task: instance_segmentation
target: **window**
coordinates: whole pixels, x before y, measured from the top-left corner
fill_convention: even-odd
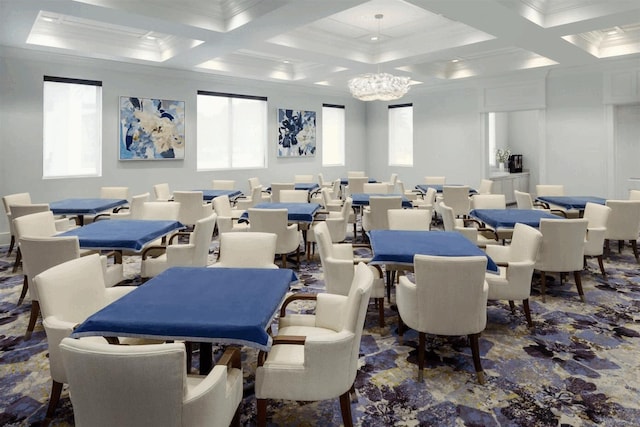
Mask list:
[[[267,140],[267,98],[214,92],[198,91],[197,102],[197,170],[204,170],[261,168],[266,167]]]
[[[495,113],[491,112],[487,114],[487,135],[489,147],[489,163],[490,167],[496,167],[496,156],[495,154],[497,149],[496,130],[496,117]]]
[[[412,104],[404,104],[400,105],[392,105],[388,107],[389,131],[388,139],[389,161],[389,166],[413,166],[413,108]]]
[[[102,82],[44,76],[43,101],[43,178],[56,178],[101,176],[102,100]]]
[[[322,133],[323,137],[322,154],[322,162],[323,166],[344,166],[345,162],[345,107],[341,105],[337,105],[323,104],[322,113]]]

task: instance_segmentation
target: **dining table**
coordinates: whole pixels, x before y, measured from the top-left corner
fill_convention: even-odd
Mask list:
[[[89,317],[75,328],[70,337],[77,338],[92,336],[115,337],[132,337],[167,341],[180,340],[200,343],[200,372],[205,375],[212,367],[212,344],[245,346],[267,351],[271,348],[272,340],[269,330],[277,311],[288,292],[291,284],[297,281],[296,273],[287,269],[171,267]]]
[[[356,193],[349,195],[352,199],[352,206],[354,207],[369,206],[369,201],[371,196],[380,197],[401,197],[401,204],[403,208],[412,208],[413,206],[410,200],[403,195],[396,193]]]
[[[485,256],[487,260],[487,272],[498,274],[499,270],[497,264],[476,245],[458,232],[443,231],[370,230],[368,234],[373,255],[369,265],[385,265],[387,272],[387,299],[390,300],[391,288],[391,279],[390,270],[413,270],[413,259],[416,254],[451,257],[460,256]]]
[[[77,236],[81,248],[86,249],[124,251],[141,252],[146,245],[177,230],[184,228],[183,224],[178,221],[170,220],[149,220],[107,219],[94,222],[81,227],[75,228],[56,235],[57,236]]]
[[[317,212],[321,209],[321,205],[316,203],[282,203],[262,202],[253,206],[253,208],[262,209],[287,209],[288,217],[288,221],[292,223],[299,223],[308,224],[312,223]],[[249,214],[246,210],[240,217],[239,222],[245,222],[249,221]]]
[[[602,205],[606,205],[606,199],[604,198],[593,196],[537,196],[536,201],[546,204],[550,209],[554,205],[569,210],[578,210],[578,217],[582,217],[587,203],[593,203]]]
[[[448,187],[455,187],[462,186],[464,185],[452,184],[447,184],[443,185],[439,184],[420,184],[415,186],[415,188],[425,195],[429,188],[431,188],[435,189],[437,193],[442,193],[443,191],[443,187],[447,186]],[[469,190],[469,194],[477,194],[477,190],[474,190],[476,189],[470,187]]]
[[[217,197],[226,195],[230,200],[234,200],[242,195],[242,191],[238,190],[221,190],[204,189],[200,190],[193,190],[196,191],[201,191],[203,194],[203,201],[211,201]]]
[[[542,209],[474,209],[469,212],[469,216],[480,221],[496,230],[501,229],[513,229],[516,223],[522,223],[538,229],[541,219],[563,219],[564,217],[552,214]]]
[[[75,215],[78,219],[77,221],[78,225],[84,225],[84,215],[96,215],[102,212],[120,207],[128,203],[127,199],[97,198],[69,198],[49,203],[50,209],[54,215]]]

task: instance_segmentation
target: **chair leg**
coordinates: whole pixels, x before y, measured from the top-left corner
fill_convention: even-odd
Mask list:
[[[186,365],[187,373],[190,373],[192,367],[193,351],[193,346],[191,342],[187,341],[184,342],[185,347],[186,357]]]
[[[400,344],[402,345],[403,341],[403,336],[405,328],[405,326],[402,320],[400,315],[398,313],[398,339]]]
[[[479,348],[479,338],[480,334],[479,333],[475,334],[470,334],[468,335],[471,347],[473,360],[475,369],[477,376],[479,384],[484,385],[485,381],[484,377],[484,373],[482,369]]]
[[[19,246],[16,251],[16,258],[12,269],[12,273],[16,273],[18,268],[21,263],[21,259],[22,257],[21,252]]]
[[[13,234],[11,237],[9,249],[7,255],[7,256],[11,255],[11,253],[15,245],[15,237]]]
[[[418,357],[418,381],[423,382],[424,359],[425,359],[425,332],[419,332]]]
[[[525,315],[529,328],[533,329],[534,326],[532,320],[531,311],[530,313],[529,299],[524,299],[523,302],[523,308]]]
[[[23,281],[23,285],[19,299],[17,303],[17,306],[21,305],[26,295],[28,288],[28,282],[27,277],[25,274]]]
[[[630,240],[630,243],[632,247],[635,258],[637,262],[640,262],[639,254],[638,252],[637,241],[635,240]]]
[[[287,263],[286,254],[282,254],[281,257],[283,267],[281,268],[287,268]]]
[[[265,427],[266,425],[267,409],[267,403],[266,399],[256,399],[257,411],[257,419],[256,423],[257,427]]]
[[[584,303],[585,301],[584,292],[582,287],[581,278],[581,272],[579,271],[574,271],[574,277],[576,284],[576,286],[582,302]]]
[[[349,390],[340,396],[340,404],[343,423],[345,427],[353,427],[353,424],[351,412],[351,408],[349,394]]]
[[[546,275],[544,271],[540,271],[541,277],[541,290],[542,302],[546,302],[546,296],[545,298],[546,290]]]
[[[239,405],[235,412],[231,422],[230,425],[232,427],[240,427],[240,407]]]
[[[513,300],[510,300],[508,301],[512,314],[515,314],[515,305]]]
[[[26,333],[25,332],[24,340],[28,340],[30,339],[35,326],[35,324],[40,313],[39,301],[32,300],[32,302],[29,321]]]
[[[618,243],[618,252],[621,253],[621,251],[624,245],[624,240],[619,240]]]
[[[53,417],[54,413],[59,401],[63,387],[63,383],[58,382],[56,381],[52,381],[52,386],[51,393],[45,419],[44,425],[48,425]]]
[[[385,325],[384,312],[384,298],[377,298],[378,311],[379,317],[379,325],[382,329]]]
[[[604,256],[601,255],[597,256],[598,263],[603,277],[607,276],[606,275],[606,274],[603,263],[603,257]]]
[[[299,244],[296,250],[296,260],[297,264],[299,270],[300,267],[300,247]]]

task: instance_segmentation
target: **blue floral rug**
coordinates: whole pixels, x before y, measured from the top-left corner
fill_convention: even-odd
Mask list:
[[[360,369],[356,380],[357,400],[351,405],[355,424],[363,426],[640,426],[640,280],[639,267],[627,246],[620,255],[616,251],[604,260],[608,278],[602,278],[596,264],[590,262],[583,274],[586,303],[580,302],[572,279],[549,287],[546,304],[541,302],[535,280],[531,305],[536,329],[530,332],[520,308],[513,316],[506,302],[489,302],[487,327],[480,339],[481,357],[487,380],[485,386],[477,383],[470,352],[465,338],[427,337],[427,364],[422,382],[417,381],[417,333],[408,331],[400,345],[397,334],[397,313],[386,303],[386,328],[377,327],[377,311],[372,307],[368,315],[361,343]],[[40,321],[30,341],[23,341],[29,314],[30,302],[16,306],[22,283],[22,274],[10,274],[14,256],[8,257],[4,246],[0,251],[0,402],[0,426],[38,426],[45,417],[50,388],[46,337]],[[269,425],[288,426],[336,426],[341,424],[338,399],[334,401],[310,402],[268,401]],[[316,261],[302,264],[296,289],[305,292],[323,291],[323,276]],[[73,425],[73,412],[66,387],[51,425]],[[249,392],[241,407],[243,425],[255,425],[255,397]],[[258,352],[243,348],[243,367],[246,382],[251,384]],[[125,256],[126,283],[139,284],[139,259]],[[300,304],[297,310],[310,311],[310,305]],[[218,356],[224,350],[216,348]]]

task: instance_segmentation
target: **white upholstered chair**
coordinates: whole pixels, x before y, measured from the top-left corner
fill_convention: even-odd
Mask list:
[[[60,344],[60,354],[67,374],[75,426],[107,427],[170,426],[175,427],[203,425],[225,427],[231,425],[240,426],[238,408],[242,398],[242,372],[240,350],[236,348],[229,348],[207,376],[187,375],[185,345],[177,343],[122,346],[80,339],[64,338]]]
[[[393,192],[393,186],[389,183],[371,183],[365,182],[363,185],[363,192],[367,194],[388,194]]]
[[[405,325],[419,332],[418,355],[418,377],[421,382],[423,377],[425,346],[425,334],[452,336],[467,335],[470,342],[475,370],[480,384],[484,384],[484,375],[481,364],[479,350],[479,337],[486,325],[486,315],[488,288],[485,278],[487,260],[485,256],[458,257],[445,257],[425,255],[414,255],[415,284],[406,276],[401,276],[396,291],[396,298],[399,315],[399,336],[402,337]]]
[[[271,202],[275,203],[279,203],[280,201],[280,191],[283,190],[294,190],[294,183],[272,183],[271,186]]]
[[[536,187],[536,197],[545,196],[564,196],[565,192],[564,185],[552,184],[538,184]],[[540,205],[549,210],[553,213],[568,218],[577,218],[579,215],[579,211],[572,209],[568,210],[560,206],[544,202],[536,202],[535,205]]]
[[[347,197],[339,212],[331,211],[329,213],[325,220],[318,222],[324,222],[326,225],[332,242],[337,243],[342,242],[346,239],[348,226],[349,222],[349,218],[353,213],[351,208],[352,204],[352,199]],[[311,255],[314,250],[316,241],[314,227],[311,227],[307,232],[307,244],[306,248],[307,256],[307,260],[311,260]]]
[[[401,196],[370,196],[369,201],[369,205],[363,209],[362,218],[362,225],[363,237],[366,231],[383,229],[384,230],[389,229],[388,217],[387,212],[390,209],[402,209],[402,201]]]
[[[355,257],[354,245],[347,243],[342,243],[338,244],[332,241],[327,224],[320,222],[313,227],[319,250],[321,263],[323,270],[326,292],[334,294],[347,295],[351,285],[354,273],[354,267],[361,262],[368,263],[370,258]],[[374,274],[374,279],[371,297],[374,299],[378,309],[379,326],[383,328],[385,324],[384,315],[384,308],[385,286],[382,270],[377,266],[370,266]]]
[[[430,230],[431,218],[431,211],[424,209],[390,209],[387,211],[389,227],[390,230],[413,230],[420,231],[418,230],[426,231]]]
[[[548,184],[536,184],[536,196],[564,196],[565,194],[564,185]]]
[[[211,204],[203,202],[203,195],[202,191],[174,191],[173,196],[175,202],[180,204],[178,219],[184,226],[194,226],[198,220],[210,216],[212,212],[212,208]]]
[[[258,186],[252,188],[251,192],[249,197],[238,198],[236,201],[236,208],[243,211],[253,207],[257,204],[265,201],[263,197],[262,192],[262,186],[258,185]],[[269,197],[266,201],[272,200]]]
[[[566,211],[561,209],[550,209],[549,205],[533,201],[530,193],[514,190],[514,194],[516,199],[516,203],[517,209],[524,209],[528,210],[535,209],[545,210],[550,213],[563,217],[567,217]]]
[[[142,213],[140,219],[147,220],[172,220],[177,221],[179,217],[180,207],[180,203],[174,202],[169,202],[152,201],[142,203]]]
[[[418,190],[414,190],[406,189],[406,188],[403,181],[397,179],[396,184],[397,186],[400,194],[412,202],[417,200],[420,193]]]
[[[248,178],[249,189],[249,193],[253,195],[254,193],[253,191],[256,187],[260,187],[260,192],[255,200],[254,204],[262,202],[271,202],[271,194],[264,190],[264,186],[260,182],[259,178],[255,177]],[[242,209],[247,209],[246,207]]]
[[[106,218],[113,219],[129,219],[133,220],[142,218],[143,212],[144,203],[149,201],[150,195],[148,192],[142,194],[136,195],[132,197],[128,209],[122,209],[116,212],[109,213],[96,215],[94,218],[94,221],[99,220]]]
[[[61,357],[59,346],[62,339],[69,336],[77,324],[81,323],[88,317],[112,302],[137,288],[132,286],[105,287],[101,260],[99,254],[92,254],[87,256],[74,259],[52,267],[37,275],[34,279],[40,301],[40,307],[43,318],[43,323],[47,337],[52,388],[46,416],[47,421],[51,419],[53,415],[61,394],[63,384],[68,382],[66,373]],[[102,337],[84,339],[105,342]]]
[[[585,238],[586,238],[588,219],[541,219],[539,229],[543,237],[542,242],[535,265],[535,270],[539,271],[541,276],[541,287],[542,301],[546,301],[546,272],[566,273],[573,272],[576,285],[580,297],[583,303],[585,299],[581,281],[581,271],[583,270]]]
[[[233,209],[227,195],[215,197],[212,202],[214,210],[217,216],[217,221],[218,233],[247,231],[249,227],[247,223],[239,223],[238,220],[244,211],[239,209]]]
[[[365,177],[365,171],[347,171],[347,178],[360,177]]]
[[[79,258],[81,254],[77,235],[53,237],[20,237],[21,251],[23,255],[24,289],[28,288],[31,301],[31,308],[30,317],[24,339],[29,340],[40,312],[39,298],[37,288],[33,282],[34,277],[51,267],[73,259]],[[110,264],[106,255],[100,256],[105,287],[111,287],[123,281],[123,272],[122,257],[112,252],[115,261]]]
[[[478,194],[490,194],[492,193],[493,181],[488,179],[482,179],[479,186],[478,190]]]
[[[141,278],[149,278],[157,275],[168,268],[176,266],[184,266],[205,267],[208,263],[208,259],[209,249],[216,220],[216,214],[212,213],[208,217],[200,219],[197,221],[192,232],[179,232],[172,235],[166,246],[149,246],[142,252],[141,273]],[[187,235],[189,239],[188,243],[174,243],[179,237]]]
[[[608,220],[611,211],[611,207],[593,203],[586,203],[584,211],[583,218],[588,220],[587,230],[584,249],[585,265],[587,257],[596,257],[602,274],[604,277],[606,274],[603,263],[604,243],[606,235]]]
[[[121,199],[129,199],[129,187],[121,186],[105,186],[100,189],[100,198]]]
[[[630,190],[629,195],[629,200],[640,200],[640,190]]]
[[[471,197],[471,209],[506,209],[506,198],[504,194],[476,194]]]
[[[412,204],[416,207],[420,209],[425,209],[429,210],[435,214],[436,208],[436,202],[437,190],[431,187],[429,187],[426,192],[421,199],[419,198],[413,201]]]
[[[301,401],[315,401],[339,398],[343,422],[346,427],[353,425],[350,407],[349,393],[353,386],[358,369],[360,342],[373,279],[373,274],[365,264],[359,264],[354,275],[350,290],[347,296],[324,293],[318,294],[315,314],[286,315],[286,304],[296,299],[295,295],[287,299],[282,307],[279,320],[278,334],[273,340],[273,346],[268,353],[260,352],[256,371],[255,392],[257,400],[257,426],[262,427],[266,426],[267,410],[267,399],[281,399]],[[309,294],[304,294],[303,299],[309,299]]]
[[[280,203],[308,203],[308,199],[309,195],[308,191],[304,190],[286,189],[285,191],[284,189],[279,192]]]
[[[322,188],[330,188],[333,186],[333,182],[331,181],[326,181],[324,178],[324,176],[322,172],[318,173],[318,183],[321,189]]]
[[[445,185],[446,177],[444,176],[425,176],[424,179],[424,184],[427,185]]]
[[[287,209],[265,209],[251,208],[249,211],[249,219],[250,227],[249,232],[256,232],[273,233],[277,235],[276,254],[280,254],[282,258],[282,267],[286,269],[287,261],[287,254],[295,252],[297,265],[300,266],[300,250],[301,234],[298,228],[297,224],[288,225],[288,214]]]
[[[348,179],[348,183],[345,188],[346,196],[350,196],[353,194],[364,193],[364,184],[369,182],[368,177],[364,176],[349,176]]]
[[[235,190],[235,180],[227,180],[213,179],[212,182],[212,189],[215,190]]]
[[[274,262],[276,251],[277,234],[272,233],[253,232],[249,233],[222,233],[220,236],[220,248],[218,260],[209,267],[215,268],[266,268],[277,269],[278,267]]]
[[[313,183],[314,181],[314,175],[310,174],[297,174],[295,175],[294,176],[294,183]]]
[[[487,271],[485,278],[488,285],[488,300],[508,300],[512,312],[515,312],[514,300],[521,300],[526,319],[529,327],[533,329],[533,323],[530,311],[529,302],[533,272],[539,249],[542,242],[542,234],[537,230],[527,225],[519,223],[515,225],[510,246],[493,245],[487,246],[486,253],[499,267],[499,275]]]
[[[640,262],[637,244],[638,237],[640,232],[640,200],[607,200],[605,205],[612,209],[609,216],[605,238],[605,244],[608,251],[611,240],[618,241],[618,248],[620,252],[625,240],[628,240],[631,245],[636,260]]]
[[[15,238],[15,234],[13,228],[11,209],[11,205],[28,205],[32,203],[31,200],[30,193],[24,192],[26,193],[18,193],[7,195],[2,197],[5,212],[9,226],[10,236],[11,237],[8,255],[10,255],[17,242]]]
[[[492,237],[487,237],[483,232],[488,234],[494,232],[494,230],[478,226],[477,220],[455,218],[453,210],[442,202],[440,202],[440,212],[442,216],[444,231],[459,232],[476,245],[481,248],[485,248],[489,245],[494,245],[499,244],[498,236],[494,233]],[[474,226],[468,227],[471,222]]]
[[[168,201],[172,199],[173,197],[171,193],[170,188],[168,183],[161,183],[153,186],[154,194],[157,201]]]
[[[469,186],[443,186],[442,199],[443,203],[451,208],[452,208],[456,217],[467,217],[470,209]]]

